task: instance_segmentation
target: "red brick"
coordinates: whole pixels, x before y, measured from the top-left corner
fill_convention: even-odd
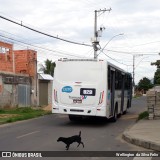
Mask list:
[[[13,45],[8,43],[2,42],[0,40],[0,47],[3,47],[9,49],[9,52],[5,53],[0,53],[0,71],[13,72],[13,54],[14,51],[14,55],[15,61],[14,59],[15,65],[15,73],[21,73],[28,74],[30,76],[34,76],[36,75],[37,67],[36,69],[37,59],[37,52],[33,50],[14,50],[13,52]]]

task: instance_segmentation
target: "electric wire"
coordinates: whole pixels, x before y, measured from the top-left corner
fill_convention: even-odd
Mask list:
[[[58,53],[62,55],[65,55],[66,57],[66,55],[74,57],[82,58],[82,56],[79,56],[66,53],[63,53],[59,51],[49,49],[42,47],[31,44],[24,42],[23,42],[19,40],[17,40],[13,38],[2,35],[0,35],[0,37],[6,38],[10,40],[15,41],[19,43],[20,43],[31,46],[37,48],[44,50],[50,51],[51,52]]]
[[[109,58],[120,64],[122,64],[126,66],[128,66],[128,65],[120,62],[113,58],[109,56],[105,53],[102,51],[103,54]]]
[[[157,52],[155,51],[154,52],[142,52],[142,51],[134,51],[132,52],[132,51],[130,52],[129,51],[118,51],[118,50],[110,50],[110,49],[104,49],[104,50],[110,51],[110,52],[123,53],[123,54],[130,54],[130,55],[139,54],[139,53],[148,53],[148,54],[144,54],[144,55],[157,55],[158,56],[159,55],[159,52],[158,51]],[[149,54],[149,53],[155,53],[155,54]],[[156,54],[157,53],[157,54]]]
[[[16,35],[8,32],[0,29],[0,35],[4,35],[2,36],[6,38],[11,38],[11,36],[13,37],[14,35],[14,38],[16,38],[16,39],[13,39],[12,37],[12,40],[12,41],[8,41],[12,43],[14,41],[13,40],[17,41],[17,39],[18,38],[19,40],[20,38],[19,42],[21,42],[34,47],[39,48],[41,48],[38,46],[34,45],[27,42],[26,41],[28,41],[28,39],[24,38],[23,39]],[[52,50],[52,52],[56,52],[57,54],[57,52],[61,53],[65,55],[68,54],[70,57],[73,53],[73,58],[74,56],[75,58],[74,53],[68,52],[61,50]],[[47,50],[47,49],[48,48],[40,47],[44,49]],[[87,55],[86,57],[88,57]],[[25,42],[24,41],[25,39]]]
[[[92,45],[83,43],[76,42],[68,40],[58,37],[58,35],[56,36],[51,35],[40,31],[32,28],[28,26],[22,24],[22,20],[21,23],[19,23],[15,21],[12,20],[0,15],[0,19],[1,18],[8,21],[23,27],[38,33],[52,38],[60,40],[66,42],[78,45],[88,46],[89,47],[94,47]]]

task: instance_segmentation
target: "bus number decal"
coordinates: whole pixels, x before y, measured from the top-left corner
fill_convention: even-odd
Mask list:
[[[93,88],[81,88],[80,91],[80,95],[87,96],[95,96],[95,94],[96,90]]]

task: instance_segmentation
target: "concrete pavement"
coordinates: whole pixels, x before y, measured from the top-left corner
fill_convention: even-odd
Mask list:
[[[122,136],[124,140],[125,140],[130,143],[140,146],[144,147],[145,148],[154,150],[159,151],[160,151],[160,120],[150,120],[144,119],[139,121],[134,125],[130,128],[129,128],[125,131],[124,132]]]

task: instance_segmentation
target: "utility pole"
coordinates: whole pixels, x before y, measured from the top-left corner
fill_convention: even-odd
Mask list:
[[[93,43],[94,53],[94,59],[98,58],[97,57],[97,50],[98,50],[97,46],[99,43],[99,41],[97,39],[98,35],[97,34],[97,10],[95,10],[95,16],[94,29],[94,39]]]
[[[98,37],[100,37],[100,36],[97,30],[97,13],[109,11],[111,11],[111,7],[110,9],[106,9],[100,10],[102,9],[98,10],[95,10],[95,14],[94,27],[94,38],[92,44],[93,42],[94,54],[94,59],[97,59],[97,52],[99,49],[98,48],[99,42]],[[99,31],[102,32],[104,28],[101,27]]]
[[[132,87],[133,90],[132,91],[133,97],[135,94],[135,55],[133,55],[133,82],[132,80],[133,85],[132,83],[133,89]]]
[[[145,55],[143,54],[136,54],[134,55],[133,56],[133,79],[132,83],[133,81],[132,88],[132,94],[134,97],[135,93],[135,58],[138,57]]]
[[[136,54],[134,55],[133,56],[133,79],[132,83],[133,81],[132,90],[132,94],[134,97],[135,93],[135,67],[136,69],[135,62],[135,58],[138,57],[148,55],[154,56],[152,55],[157,56],[157,54],[140,54]],[[159,56],[160,54],[160,53],[158,53]],[[141,62],[141,61],[140,60],[140,62]],[[139,64],[139,63],[138,62],[138,64]],[[152,65],[152,64],[151,63],[151,65]]]

